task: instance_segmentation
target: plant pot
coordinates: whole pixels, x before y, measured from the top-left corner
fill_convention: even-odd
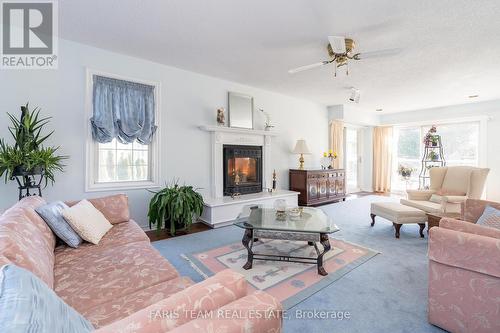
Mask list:
[[[27,170],[24,165],[23,167],[22,165],[14,168],[13,172],[13,176],[20,176],[25,177],[23,176],[42,175],[43,173],[43,167],[39,166],[35,167],[30,170]]]

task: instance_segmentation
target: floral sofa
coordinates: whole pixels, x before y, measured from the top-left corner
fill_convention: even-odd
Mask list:
[[[500,204],[479,200],[468,199],[462,206],[462,216],[466,221],[444,218],[440,220],[439,228],[431,228],[429,232],[429,285],[428,310],[429,322],[451,332],[474,333],[500,332],[500,230],[475,224],[487,204],[499,208]]]
[[[181,277],[175,269],[151,244],[145,233],[129,216],[128,199],[124,194],[89,201],[114,225],[97,246],[86,242],[75,249],[62,245],[56,246],[56,237],[34,209],[46,202],[41,197],[31,197],[23,199],[0,216],[0,266],[11,263],[28,270],[45,282],[59,297],[89,320],[99,332],[270,332],[281,332],[281,305],[274,297],[262,292],[247,294],[248,286],[243,276],[228,269],[196,285],[188,277]]]

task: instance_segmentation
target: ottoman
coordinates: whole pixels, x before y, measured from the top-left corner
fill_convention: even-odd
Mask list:
[[[375,222],[375,217],[378,216],[385,218],[393,223],[395,230],[395,237],[399,238],[401,225],[404,224],[415,223],[420,225],[420,236],[424,237],[423,231],[425,227],[425,223],[427,222],[427,216],[425,212],[419,209],[401,204],[396,202],[383,202],[379,203],[371,203],[371,220],[372,218],[371,226],[374,226]]]

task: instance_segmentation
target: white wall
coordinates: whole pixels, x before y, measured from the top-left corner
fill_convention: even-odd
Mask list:
[[[161,82],[161,105],[162,121],[160,125],[162,146],[161,161],[161,178],[167,181],[177,177],[181,181],[208,190],[210,182],[210,134],[199,130],[197,125],[215,125],[215,110],[222,106],[227,107],[227,91],[240,92],[254,96],[256,108],[261,108],[270,113],[277,130],[282,133],[272,143],[273,158],[272,163],[278,174],[278,184],[280,188],[288,189],[288,168],[296,166],[298,157],[290,153],[296,140],[300,138],[306,139],[314,154],[306,156],[306,166],[318,166],[321,153],[328,148],[328,114],[325,106],[307,101],[155,63],[102,50],[73,42],[60,40],[59,70],[0,71],[0,137],[8,137],[6,112],[17,114],[20,105],[28,101],[33,106],[41,106],[44,115],[53,116],[50,126],[56,130],[49,143],[61,146],[61,153],[70,155],[65,172],[56,176],[56,184],[45,189],[43,193],[47,200],[65,200],[106,195],[115,192],[100,192],[84,193],[85,126],[88,122],[84,115],[85,93],[85,72],[87,67],[92,69],[144,80]],[[130,198],[132,215],[143,226],[147,224],[147,207],[151,194],[144,190],[126,191]],[[0,186],[0,211],[17,201],[17,189],[13,182],[6,184],[2,182]],[[257,127],[263,127],[264,119],[260,119]]]
[[[382,115],[380,119],[381,124],[398,124],[416,122],[434,122],[467,117],[471,117],[488,116],[486,146],[487,144],[485,165],[491,169],[487,180],[486,189],[486,199],[500,202],[500,104],[500,100],[492,101],[466,104],[444,107],[412,111]]]

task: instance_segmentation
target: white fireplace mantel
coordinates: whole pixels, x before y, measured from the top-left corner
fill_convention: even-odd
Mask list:
[[[267,188],[271,187],[271,177],[272,173],[271,164],[271,138],[279,134],[273,131],[258,130],[220,126],[199,126],[200,130],[211,132],[211,156],[211,198],[223,198],[223,145],[238,145],[261,146],[263,155],[263,187]]]
[[[210,197],[204,197],[204,210],[202,216],[200,217],[203,222],[215,228],[229,224],[234,221],[245,205],[259,205],[272,206],[276,200],[285,200],[289,206],[297,206],[298,196],[299,192],[279,190],[281,191],[271,193],[265,192],[243,195],[237,198],[223,197],[223,145],[238,145],[261,146],[263,155],[262,172],[263,188],[270,188],[272,185],[272,175],[273,169],[271,163],[271,139],[279,134],[273,131],[258,130],[220,126],[199,126],[200,130],[206,131],[211,133],[211,164]]]
[[[253,135],[268,136],[273,137],[271,136],[276,136],[280,134],[275,131],[256,130],[254,129],[239,128],[223,126],[210,126],[202,125],[204,126],[199,126],[199,129],[210,132],[232,133],[243,134]]]

